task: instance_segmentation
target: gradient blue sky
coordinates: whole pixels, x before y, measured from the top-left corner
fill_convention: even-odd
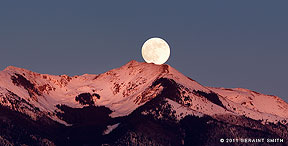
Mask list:
[[[141,54],[141,47],[145,40],[151,37],[160,37],[165,39],[171,47],[171,56],[167,63],[184,74],[207,86],[225,87],[230,88],[239,87],[246,88],[268,94],[276,95],[288,101],[288,70],[287,66],[288,60],[288,8],[288,1],[281,0],[277,1],[267,0],[243,0],[239,1],[223,0],[185,2],[181,1],[107,1],[103,2],[93,1],[10,1],[0,1],[0,70],[10,65],[25,68],[39,73],[78,75],[86,73],[98,74],[123,65],[131,60],[143,61]]]

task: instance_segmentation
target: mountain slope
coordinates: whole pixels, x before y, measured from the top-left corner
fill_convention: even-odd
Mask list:
[[[203,126],[199,139],[203,139],[199,144],[208,144],[215,141],[219,142],[220,134],[210,135],[210,140],[207,139],[207,135],[211,130],[226,129],[224,135],[228,137],[247,136],[251,135],[266,137],[272,136],[287,139],[288,103],[275,96],[269,96],[245,89],[230,89],[206,87],[187,77],[168,65],[158,65],[138,62],[133,60],[121,67],[98,75],[85,74],[80,76],[52,75],[35,73],[31,71],[11,66],[0,72],[0,100],[1,106],[10,109],[11,111],[27,115],[36,122],[44,117],[64,126],[65,131],[61,136],[69,141],[64,142],[64,144],[71,145],[81,145],[85,144],[90,145],[107,143],[111,145],[118,144],[139,145],[143,144],[178,145],[188,144],[192,142],[196,135],[192,128],[198,125],[186,125],[190,122],[199,124]],[[149,133],[158,131],[162,131],[159,135],[152,137]],[[231,129],[239,129],[239,134],[231,133]],[[9,135],[1,135],[4,139],[9,139]],[[55,141],[54,137],[48,135],[52,141]],[[163,127],[172,128],[169,132]],[[102,140],[95,142],[95,138]],[[54,129],[55,125],[49,125]],[[60,144],[56,139],[56,145]],[[169,139],[171,136],[176,138]]]

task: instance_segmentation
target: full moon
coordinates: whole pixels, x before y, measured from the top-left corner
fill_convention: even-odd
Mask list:
[[[170,48],[166,41],[160,38],[150,38],[143,44],[142,49],[142,55],[144,60],[148,63],[152,63],[160,65],[165,63],[168,59],[170,55]]]

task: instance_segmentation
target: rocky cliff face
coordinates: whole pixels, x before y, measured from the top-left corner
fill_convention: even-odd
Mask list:
[[[230,89],[206,87],[187,77],[168,65],[156,65],[131,61],[125,65],[99,75],[93,75],[87,74],[71,77],[64,75],[59,76],[35,73],[27,70],[10,66],[0,72],[0,119],[1,125],[0,144],[22,145],[100,145],[104,144],[113,145],[219,145],[221,138],[281,138],[284,142],[275,144],[287,144],[288,136],[287,122],[288,104],[276,96],[265,95],[245,89]],[[243,144],[238,142],[225,144],[239,145]]]

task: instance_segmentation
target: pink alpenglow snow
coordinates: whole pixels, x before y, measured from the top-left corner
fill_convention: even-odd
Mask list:
[[[40,74],[24,69],[11,66],[0,72],[0,106],[3,125],[11,125],[13,131],[19,131],[19,127],[31,136],[26,138],[31,142],[31,138],[49,142],[51,146],[54,142],[59,145],[92,144],[131,145],[182,145],[190,142],[198,136],[205,138],[200,141],[209,145],[219,143],[219,138],[224,135],[235,138],[251,136],[268,138],[273,137],[284,139],[288,141],[288,104],[279,97],[261,94],[247,89],[237,88],[230,89],[222,88],[207,87],[186,76],[167,64],[157,65],[150,63],[144,63],[133,60],[123,66],[101,74],[88,74],[73,76]],[[10,139],[6,139],[5,135],[0,135],[0,144],[8,144]],[[35,135],[28,126],[38,130]],[[54,139],[55,135],[62,140]]]

